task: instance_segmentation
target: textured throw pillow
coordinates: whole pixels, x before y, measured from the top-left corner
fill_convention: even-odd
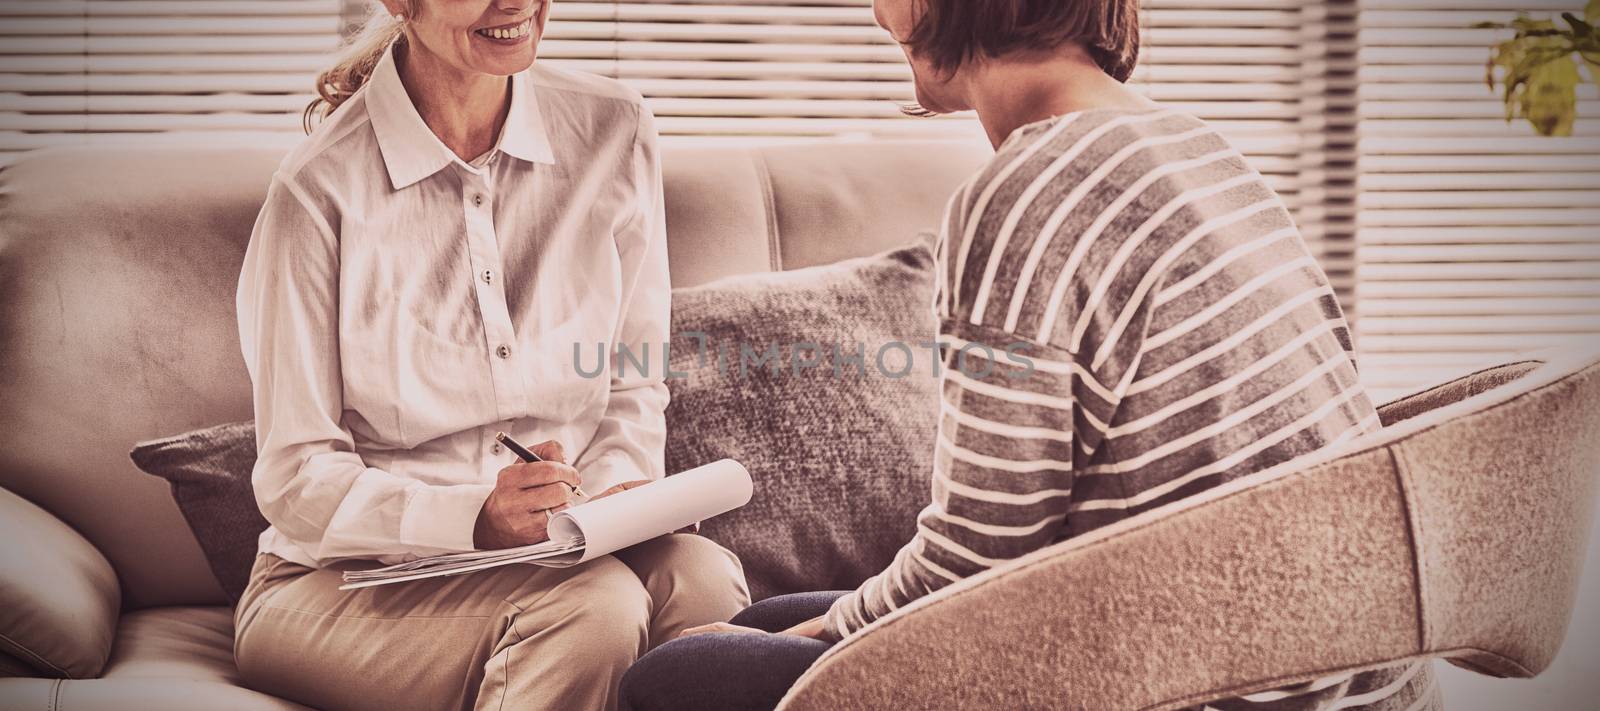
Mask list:
[[[268,526],[256,503],[251,484],[251,473],[257,455],[253,420],[218,425],[169,437],[138,443],[129,455],[142,471],[169,481],[177,505],[198,541],[212,571],[231,601],[237,602],[246,585],[257,549],[258,537]]]
[[[755,495],[745,507],[704,522],[701,532],[741,556],[754,599],[796,591],[852,588],[887,565],[914,533],[916,513],[927,504],[938,409],[938,381],[934,375],[936,322],[932,312],[933,256],[925,243],[879,255],[788,272],[737,276],[674,292],[666,469],[676,473],[726,456],[744,464],[754,477]]]

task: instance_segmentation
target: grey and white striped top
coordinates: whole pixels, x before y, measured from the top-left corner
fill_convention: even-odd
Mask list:
[[[1229,481],[1346,442],[1381,425],[1356,376],[1350,334],[1334,293],[1279,198],[1228,142],[1196,117],[1167,110],[1092,109],[1022,126],[1005,140],[992,160],[951,199],[939,243],[937,303],[941,342],[950,344],[942,377],[942,407],[930,505],[919,514],[917,534],[886,570],[834,604],[825,621],[829,635],[842,636],[931,591],[1043,547]],[[1219,708],[1427,708],[1439,704],[1430,666],[1422,664],[1335,678],[1215,705]]]

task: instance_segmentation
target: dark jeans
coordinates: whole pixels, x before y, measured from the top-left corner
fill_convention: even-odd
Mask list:
[[[730,633],[709,633],[672,641],[647,653],[634,663],[621,680],[620,711],[741,711],[768,710],[774,708],[790,687],[831,644],[822,641],[786,635],[761,635]],[[843,591],[792,594],[765,599],[741,611],[729,621],[733,624],[778,632],[825,613]]]

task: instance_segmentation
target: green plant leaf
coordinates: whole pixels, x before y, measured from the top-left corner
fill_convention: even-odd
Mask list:
[[[1492,91],[1498,70],[1507,122],[1519,118],[1527,120],[1539,134],[1547,136],[1570,136],[1576,116],[1576,86],[1582,79],[1580,68],[1587,70],[1592,80],[1600,84],[1600,32],[1596,31],[1595,17],[1600,14],[1600,0],[1589,0],[1583,20],[1571,13],[1564,13],[1560,16],[1571,29],[1558,29],[1551,19],[1535,19],[1524,13],[1517,15],[1510,24],[1515,36],[1492,45],[1486,69],[1486,80]]]
[[[1511,54],[1517,51],[1515,40],[1507,40],[1491,46],[1490,55],[1485,68],[1485,83],[1492,92],[1495,87],[1496,81],[1495,68],[1500,67],[1505,69],[1508,75],[1513,64],[1510,58]],[[1507,82],[1508,90],[1510,82],[1508,78]]]
[[[1595,28],[1590,24],[1570,13],[1562,13],[1561,17],[1567,22],[1572,29],[1572,34],[1575,44],[1585,38],[1595,35]]]
[[[1586,34],[1575,32],[1572,42],[1573,48],[1582,59],[1589,73],[1591,80],[1600,86],[1600,27],[1596,27],[1600,20],[1600,0],[1591,0],[1586,10],[1587,21],[1580,29],[1588,29]],[[1574,29],[1579,30],[1580,26],[1574,23]]]
[[[1489,61],[1487,81],[1492,89],[1494,82],[1494,69],[1499,66],[1504,72],[1505,101],[1510,104],[1513,95],[1527,80],[1532,70],[1541,64],[1566,54],[1566,50],[1555,41],[1545,37],[1520,36],[1501,42],[1493,47]]]
[[[1573,58],[1565,57],[1545,62],[1531,69],[1517,97],[1518,113],[1532,125],[1539,134],[1546,136],[1570,136],[1576,116],[1576,86],[1580,80],[1577,64]]]

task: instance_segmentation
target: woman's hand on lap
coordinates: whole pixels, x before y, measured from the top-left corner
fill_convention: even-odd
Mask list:
[[[725,622],[715,622],[690,628],[678,632],[674,639],[679,639],[707,633],[732,633],[765,635],[770,633],[759,629],[741,626]]]
[[[474,545],[481,550],[500,549],[533,544],[548,540],[548,524],[551,516],[571,506],[574,489],[580,484],[580,476],[576,469],[565,463],[561,445],[552,440],[531,447],[545,462],[518,462],[500,469],[495,487],[481,509],[474,530]]]
[[[794,626],[780,633],[784,634],[803,637],[814,639],[822,639],[824,632],[824,617],[818,616]]]
[[[675,639],[683,638],[708,633],[768,634],[781,634],[816,639],[822,639],[823,631],[823,617],[819,616],[777,633],[770,633],[760,629],[731,624],[726,622],[717,622],[694,627],[681,631],[676,635]]]

